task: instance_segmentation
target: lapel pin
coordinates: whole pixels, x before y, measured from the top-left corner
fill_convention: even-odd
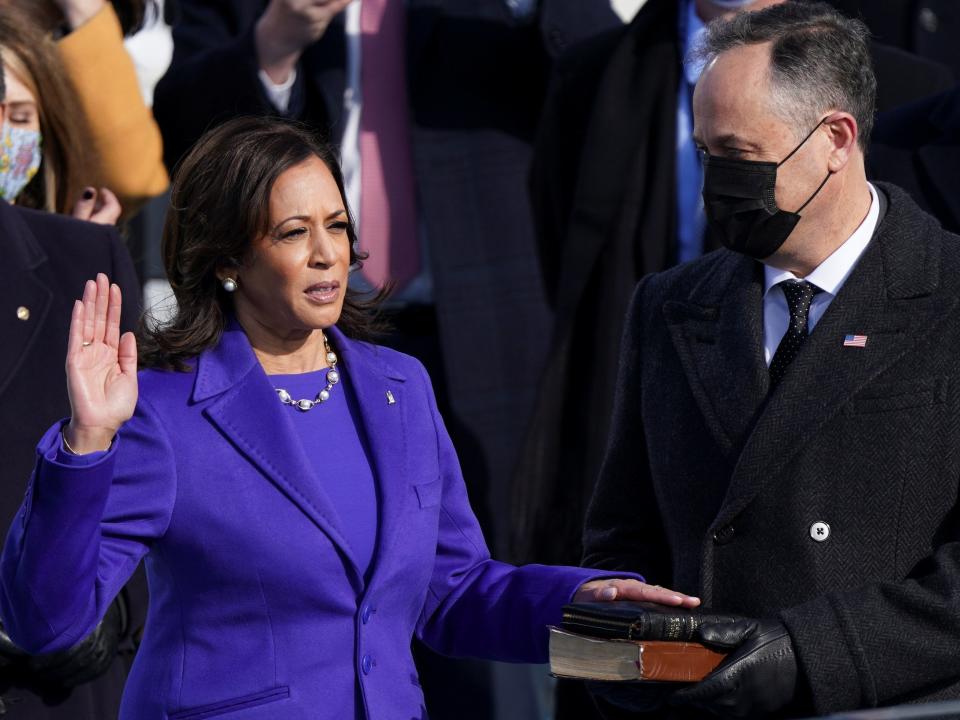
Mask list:
[[[844,339],[843,344],[844,347],[854,347],[865,348],[869,336],[864,335],[853,335],[847,334]]]
[[[392,405],[396,403],[394,396],[391,391],[387,390],[386,393],[387,403],[388,405]]]

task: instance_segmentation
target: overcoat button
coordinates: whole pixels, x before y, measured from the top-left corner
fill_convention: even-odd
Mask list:
[[[372,666],[372,658],[368,655],[364,655],[361,660],[361,669],[364,674],[369,674]]]
[[[19,306],[16,311],[17,318],[22,321],[28,320],[30,316],[30,310],[25,306]]]
[[[819,542],[825,541],[829,538],[831,530],[829,524],[819,521],[812,524],[809,531],[811,537],[814,541]]]
[[[919,15],[919,24],[925,32],[936,33],[939,28],[939,19],[936,13],[928,7],[921,8]]]
[[[364,605],[361,611],[361,620],[363,624],[367,624],[369,622],[372,612],[372,608],[368,605]]]
[[[722,527],[714,533],[712,537],[714,544],[721,545],[729,543],[734,538],[735,530],[732,525]]]

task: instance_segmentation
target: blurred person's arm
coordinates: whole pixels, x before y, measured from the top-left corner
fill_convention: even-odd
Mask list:
[[[164,137],[164,157],[168,168],[172,168],[204,132],[218,123],[235,116],[285,114],[305,121],[320,129],[328,127],[328,111],[302,70],[301,56],[322,38],[349,0],[273,0],[269,3],[244,0],[182,0],[178,4],[180,16],[173,30],[175,46],[172,66],[155,89],[154,112]],[[328,63],[343,65],[346,61],[346,48],[330,46]],[[274,86],[279,86],[281,97],[287,92],[288,103],[278,101]],[[325,56],[313,65],[313,71],[328,61]]]
[[[58,44],[69,78],[76,90],[94,142],[94,150],[100,162],[100,183],[116,193],[125,216],[129,217],[147,200],[164,192],[170,182],[162,161],[162,142],[159,129],[141,95],[133,62],[123,44],[123,34],[113,6],[104,0],[59,0],[72,30]]]

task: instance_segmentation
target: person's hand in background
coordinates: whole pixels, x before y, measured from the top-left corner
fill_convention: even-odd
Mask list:
[[[75,218],[99,224],[110,225],[116,224],[122,212],[122,208],[116,195],[107,188],[102,188],[98,191],[94,188],[88,187],[74,206],[72,214]]]
[[[330,23],[352,0],[271,0],[266,10],[257,22],[255,29],[255,46],[260,67],[276,85],[286,82],[305,48],[322,37]]]
[[[87,22],[103,9],[106,4],[107,0],[54,0],[55,4],[60,8],[71,30],[74,30]]]

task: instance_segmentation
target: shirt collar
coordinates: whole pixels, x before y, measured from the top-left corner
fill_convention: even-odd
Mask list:
[[[878,195],[872,184],[868,183],[871,196],[871,204],[865,219],[850,237],[804,279],[818,287],[821,291],[835,297],[852,271],[863,252],[870,242],[879,219],[880,207]],[[765,295],[780,282],[790,279],[799,279],[791,272],[764,265]]]
[[[693,61],[688,58],[689,53],[696,47],[706,30],[706,26],[697,14],[694,0],[689,0],[682,7],[680,14],[680,24],[681,36],[684,42],[683,51],[683,62],[684,76],[691,87],[696,84],[705,64],[700,61]]]

